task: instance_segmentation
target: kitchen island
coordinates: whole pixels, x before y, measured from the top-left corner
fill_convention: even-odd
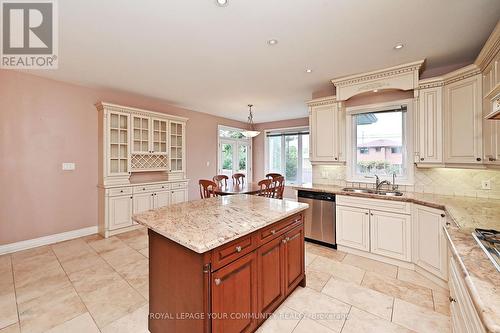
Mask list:
[[[307,208],[307,204],[247,195],[237,195],[186,202],[135,215],[133,220],[148,227],[149,243],[149,328],[151,333],[170,332],[183,333],[236,332],[254,332],[298,285],[305,286],[303,210]]]

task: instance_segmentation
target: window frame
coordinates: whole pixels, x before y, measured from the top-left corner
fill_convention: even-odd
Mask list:
[[[269,142],[268,133],[273,132],[294,132],[307,130],[309,137],[309,143],[311,142],[310,126],[298,126],[294,127],[280,128],[270,129],[264,130],[264,174],[270,173],[269,168]],[[300,135],[299,134],[298,147],[298,152],[299,152],[297,169],[298,167],[298,176],[297,182],[292,183],[287,181],[285,176],[285,185],[288,186],[299,185],[303,183],[302,177],[303,161],[302,151],[303,147],[303,143]],[[281,153],[281,165],[285,166],[286,162],[285,153],[284,135],[281,138],[282,155]],[[309,145],[309,158],[311,151],[310,153],[311,146]]]
[[[413,127],[414,107],[415,99],[406,99],[382,103],[351,107],[346,107],[346,181],[351,182],[375,183],[375,177],[371,178],[360,175],[356,173],[355,156],[357,149],[356,144],[357,140],[356,135],[356,126],[353,115],[365,113],[381,112],[401,107],[406,105],[406,113],[403,119],[403,145],[402,150],[404,163],[407,173],[405,177],[396,177],[396,185],[414,185],[414,165],[413,161],[414,151],[414,132]],[[392,176],[388,176],[380,175],[380,181],[386,180],[392,182]]]

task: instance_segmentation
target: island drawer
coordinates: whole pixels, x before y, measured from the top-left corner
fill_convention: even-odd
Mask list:
[[[258,237],[261,244],[269,241],[283,234],[296,226],[302,222],[302,214],[297,214],[299,215],[294,215],[282,221],[273,224],[261,230]]]
[[[254,237],[254,234],[250,234],[213,250],[212,253],[212,270],[214,271],[247,254],[251,252],[257,248],[257,244],[256,237]]]

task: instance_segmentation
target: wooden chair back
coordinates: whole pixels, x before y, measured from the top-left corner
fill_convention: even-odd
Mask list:
[[[240,184],[240,185],[244,183],[245,175],[246,174],[240,173],[235,173],[232,175],[233,183],[236,184]]]
[[[259,180],[258,184],[260,188],[259,196],[263,196],[265,197],[272,198],[274,197],[275,189],[273,186],[273,181],[270,179],[264,179],[260,181]]]
[[[285,186],[285,178],[282,176],[277,176],[272,179],[273,184],[271,185],[274,187],[275,193],[274,192],[274,197],[278,199],[283,199],[283,195]]]
[[[200,180],[199,179],[200,196],[203,199],[217,196],[217,195],[214,190],[218,187],[216,183],[211,180],[202,180],[204,179]]]
[[[230,178],[226,175],[217,175],[213,177],[213,181],[220,187],[225,186],[227,186],[227,180]]]
[[[280,177],[284,177],[281,174],[277,173],[269,173],[265,175],[266,178],[275,179],[273,178]]]

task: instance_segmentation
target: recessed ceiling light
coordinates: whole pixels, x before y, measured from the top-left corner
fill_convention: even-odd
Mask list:
[[[224,7],[228,5],[229,0],[215,0],[216,4],[221,7]]]
[[[266,42],[270,45],[276,45],[278,42],[279,41],[275,39],[271,39]]]
[[[306,73],[311,73],[314,71],[311,69],[306,69]]]
[[[394,47],[394,49],[398,50],[403,48],[404,46],[404,44],[402,43],[397,43]]]

